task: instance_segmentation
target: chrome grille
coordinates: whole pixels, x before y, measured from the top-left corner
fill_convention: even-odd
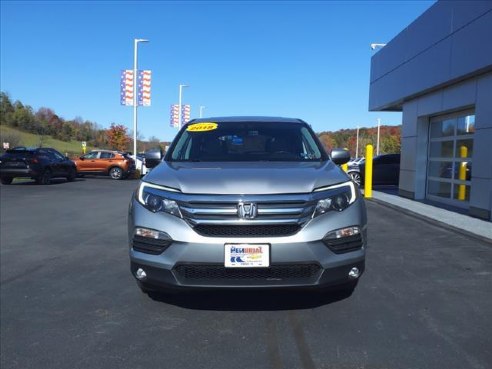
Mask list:
[[[236,224],[240,221],[249,224],[302,224],[309,219],[314,209],[313,203],[305,201],[294,201],[290,200],[282,201],[254,201],[257,205],[257,216],[253,219],[244,220],[239,218],[238,213],[238,205],[240,201],[246,202],[247,200],[239,199],[234,201],[220,202],[197,202],[193,201],[187,202],[180,202],[180,208],[184,218],[193,226],[200,224],[218,224],[225,225]]]

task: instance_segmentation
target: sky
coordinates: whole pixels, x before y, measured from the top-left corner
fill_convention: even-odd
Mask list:
[[[120,70],[133,69],[133,39],[144,38],[150,41],[138,46],[138,69],[152,70],[151,106],[138,108],[138,134],[146,140],[153,136],[163,141],[171,141],[178,131],[170,126],[170,104],[178,104],[179,84],[190,85],[183,89],[183,104],[191,104],[191,118],[197,118],[202,105],[204,117],[244,115],[262,115],[300,118],[311,124],[316,132],[376,126],[379,117],[382,124],[394,125],[401,124],[401,113],[368,112],[370,63],[373,52],[370,43],[387,43],[433,5],[434,1],[9,1],[1,0],[0,87],[13,101],[18,100],[36,110],[42,107],[49,107],[66,120],[78,117],[98,123],[104,129],[112,123],[122,124],[133,130],[133,108],[120,105]]]

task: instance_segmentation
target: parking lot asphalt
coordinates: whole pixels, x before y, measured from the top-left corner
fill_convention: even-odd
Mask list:
[[[9,368],[251,368],[408,369],[463,368],[484,369],[492,367],[492,244],[406,214],[377,202],[368,201],[369,243],[366,271],[353,295],[347,299],[335,294],[320,294],[309,291],[244,292],[236,291],[202,291],[150,298],[138,289],[129,271],[126,227],[128,202],[138,180],[114,181],[106,178],[86,177],[69,184],[61,180],[49,186],[38,186],[30,182],[0,187],[0,368]]]

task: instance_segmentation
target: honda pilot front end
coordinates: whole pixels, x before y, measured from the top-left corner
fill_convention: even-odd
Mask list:
[[[130,202],[128,229],[131,270],[139,285],[145,291],[175,287],[256,288],[309,287],[333,287],[352,290],[363,272],[367,239],[367,225],[365,205],[358,188],[337,165],[349,160],[348,153],[335,152],[330,160],[310,126],[299,119],[254,117],[230,117],[193,120],[181,129],[162,162],[150,172],[140,184]]]

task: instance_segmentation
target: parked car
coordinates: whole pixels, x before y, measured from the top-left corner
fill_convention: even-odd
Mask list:
[[[189,122],[180,130],[162,161],[162,152],[154,149],[148,156],[147,165],[157,165],[141,182],[130,202],[128,228],[131,271],[143,292],[172,288],[268,288],[291,287],[336,288],[351,293],[364,270],[367,235],[367,221],[365,205],[358,188],[337,165],[349,161],[349,153],[344,149],[333,150],[330,158],[309,125],[300,119],[253,117],[229,117],[221,118],[197,119]]]
[[[108,175],[113,179],[118,180],[126,178],[135,172],[135,161],[127,154],[116,151],[106,150],[94,150],[80,157],[79,159],[75,160],[78,175],[82,176],[87,174],[104,175]]]
[[[365,158],[363,157],[361,158],[357,158],[350,160],[347,164],[349,170],[352,169],[358,169],[360,164],[361,164],[365,162]]]
[[[400,154],[385,154],[373,157],[373,185],[399,185],[400,160]],[[356,183],[360,186],[364,184],[365,170],[365,161],[358,164],[358,168],[350,167],[347,173],[352,179]]]
[[[0,157],[0,175],[1,183],[5,185],[11,184],[14,178],[32,178],[39,184],[49,184],[52,178],[63,177],[72,182],[76,177],[76,168],[74,162],[53,148],[36,148],[16,147],[6,151],[6,153]]]
[[[137,154],[136,156],[130,155],[135,161],[136,170],[138,170],[139,171],[141,176],[143,176],[147,174],[149,170],[148,169],[145,163],[145,158],[143,154]]]

